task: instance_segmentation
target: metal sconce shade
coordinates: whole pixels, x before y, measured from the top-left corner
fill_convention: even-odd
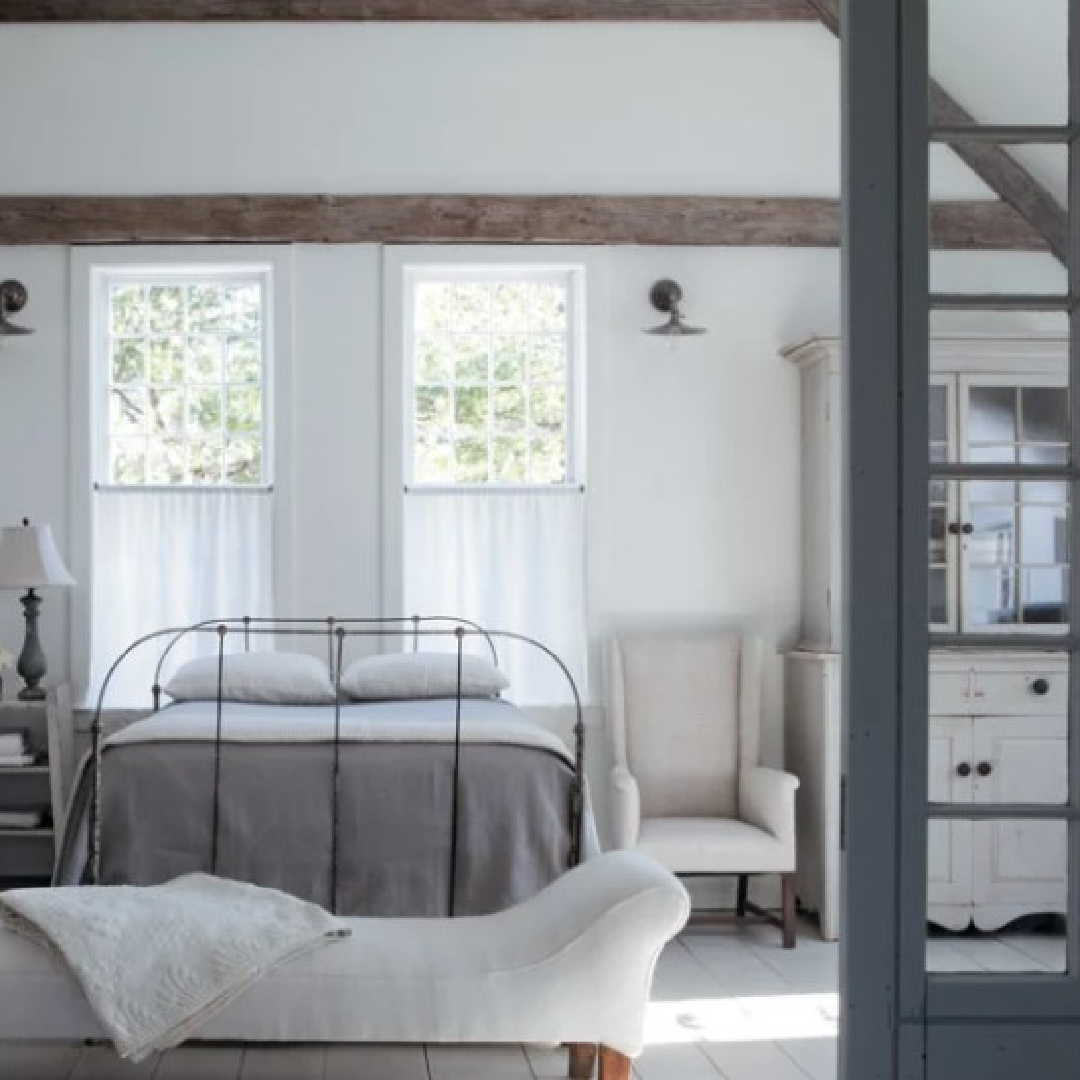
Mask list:
[[[28,295],[26,288],[19,282],[12,280],[0,282],[0,343],[5,338],[30,335],[34,332],[32,329],[16,325],[9,321],[8,316],[19,312],[26,306]]]
[[[665,279],[655,282],[650,291],[650,301],[655,309],[669,315],[668,322],[645,330],[647,334],[672,338],[700,335],[707,332],[705,328],[689,325],[684,321],[680,308],[683,295],[681,287],[674,280]]]

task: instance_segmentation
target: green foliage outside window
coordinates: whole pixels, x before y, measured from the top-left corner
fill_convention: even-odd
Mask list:
[[[262,320],[262,287],[256,283],[113,284],[109,292],[109,394],[108,427],[110,483],[120,485],[257,485],[264,482],[263,451],[264,422]]]
[[[559,484],[567,482],[568,400],[568,351],[567,286],[558,283],[512,282],[425,282],[416,287],[414,336],[414,479],[421,484]]]

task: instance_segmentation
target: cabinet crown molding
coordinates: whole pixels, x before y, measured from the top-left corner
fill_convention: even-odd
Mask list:
[[[1068,364],[1068,338],[1061,336],[938,334],[930,338],[930,368],[936,371],[986,371],[1005,370],[1035,373],[1058,373]],[[798,367],[806,367],[825,362],[831,369],[840,370],[841,338],[829,336],[816,336],[781,348],[780,356]]]

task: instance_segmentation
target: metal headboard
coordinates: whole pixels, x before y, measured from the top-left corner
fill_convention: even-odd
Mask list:
[[[103,714],[109,688],[116,672],[131,655],[154,642],[167,641],[157,661],[151,692],[154,712],[159,710],[163,664],[179,643],[191,635],[216,635],[218,668],[210,849],[212,873],[216,872],[220,810],[224,672],[227,638],[240,633],[246,651],[250,649],[252,637],[325,637],[335,689],[333,740],[330,891],[331,910],[337,910],[339,830],[342,678],[345,641],[351,637],[411,638],[416,652],[423,637],[452,637],[456,640],[457,672],[455,703],[455,724],[447,912],[454,916],[457,865],[462,719],[462,674],[465,640],[472,637],[483,638],[496,664],[499,658],[495,640],[514,641],[538,650],[556,664],[570,687],[575,714],[574,731],[574,777],[571,785],[569,867],[579,864],[584,830],[584,719],[580,692],[568,667],[554,651],[534,638],[516,632],[488,630],[472,620],[451,616],[416,616],[360,618],[257,618],[248,616],[207,620],[187,626],[166,628],[140,637],[122,652],[108,670],[100,688],[91,725],[92,784],[88,827],[90,882],[98,883],[101,867],[101,814]]]

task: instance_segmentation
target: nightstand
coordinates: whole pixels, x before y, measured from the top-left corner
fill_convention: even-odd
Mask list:
[[[56,855],[58,839],[69,792],[72,750],[72,722],[69,690],[65,685],[48,690],[45,700],[32,702],[0,701],[0,732],[25,731],[29,751],[38,759],[31,765],[0,766],[0,810],[47,810],[46,819],[39,828],[0,828],[0,889],[49,883]]]

